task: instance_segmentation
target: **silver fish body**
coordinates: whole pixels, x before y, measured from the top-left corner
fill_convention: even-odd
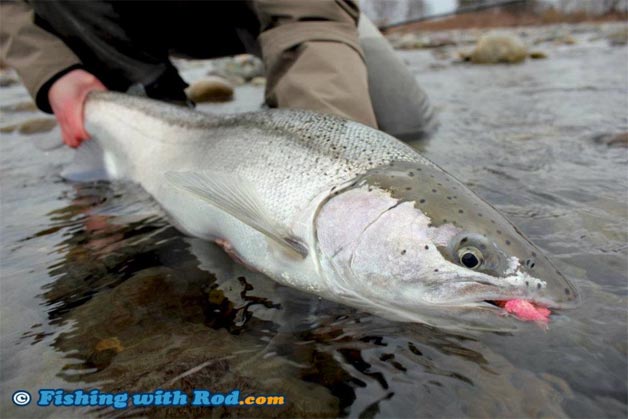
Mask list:
[[[93,93],[87,101],[85,113],[86,126],[93,138],[78,149],[75,167],[65,174],[70,178],[106,177],[136,181],[157,200],[178,227],[187,234],[221,243],[246,264],[281,283],[394,319],[426,322],[443,328],[511,329],[516,323],[501,309],[485,301],[524,298],[553,307],[568,307],[578,300],[577,291],[528,240],[499,213],[455,179],[403,143],[379,131],[333,116],[293,110],[276,110],[217,117],[156,102],[115,93]],[[481,258],[481,264],[470,269],[464,263]]]

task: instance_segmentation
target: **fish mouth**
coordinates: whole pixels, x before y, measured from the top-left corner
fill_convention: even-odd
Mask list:
[[[510,315],[521,321],[531,321],[545,325],[549,323],[551,314],[553,313],[548,306],[534,302],[533,300],[513,298],[514,299],[496,300],[483,300],[483,302],[496,308],[501,315]]]

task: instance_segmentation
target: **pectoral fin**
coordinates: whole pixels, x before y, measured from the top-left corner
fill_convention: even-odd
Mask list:
[[[300,257],[306,257],[308,252],[305,246],[285,227],[276,222],[268,213],[259,199],[253,185],[239,176],[210,171],[194,172],[189,171],[185,172],[165,172],[165,178],[176,186],[201,198],[263,234],[284,248]]]

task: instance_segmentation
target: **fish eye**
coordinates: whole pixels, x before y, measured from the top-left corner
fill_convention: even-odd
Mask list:
[[[470,269],[475,269],[479,267],[482,263],[483,259],[482,254],[477,248],[473,247],[463,247],[458,252],[458,256],[461,264]]]

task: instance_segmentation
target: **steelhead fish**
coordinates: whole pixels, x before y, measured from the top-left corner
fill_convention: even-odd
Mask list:
[[[576,289],[530,241],[501,214],[449,174],[405,144],[380,131],[335,116],[295,110],[273,110],[224,116],[213,116],[151,100],[109,92],[90,93],[85,109],[85,124],[93,139],[79,147],[74,164],[64,175],[73,180],[127,179],[138,183],[157,200],[178,228],[187,234],[218,243],[233,256],[280,283],[395,320],[421,322],[444,328],[497,330],[514,329],[519,320],[545,320],[552,309],[575,306],[579,297]]]

